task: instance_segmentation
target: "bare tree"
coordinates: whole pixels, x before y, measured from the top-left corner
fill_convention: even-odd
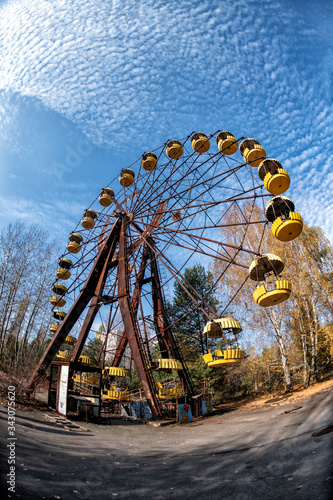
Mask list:
[[[47,233],[36,226],[27,227],[22,223],[16,222],[8,225],[6,229],[2,231],[0,239],[0,354],[2,362],[17,365],[24,360],[28,342],[36,337],[41,327],[49,320],[45,316],[45,311],[48,307],[51,284],[53,280],[55,267],[55,244],[49,244]]]

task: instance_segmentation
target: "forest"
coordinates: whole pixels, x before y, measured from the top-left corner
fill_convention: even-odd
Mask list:
[[[320,228],[305,225],[302,234],[295,240],[283,245],[267,231],[264,235],[261,248],[263,253],[268,251],[281,256],[285,265],[284,273],[292,283],[292,292],[288,300],[274,307],[259,307],[252,298],[255,286],[246,269],[235,266],[223,270],[221,279],[221,262],[217,260],[211,261],[207,267],[197,262],[185,268],[183,283],[175,282],[167,304],[167,311],[174,333],[195,385],[196,391],[200,391],[204,380],[209,380],[215,402],[261,393],[283,390],[288,391],[300,385],[305,386],[332,376],[333,370],[333,247]],[[9,223],[0,235],[0,352],[2,372],[14,377],[17,385],[23,389],[52,336],[49,327],[51,315],[50,292],[56,267],[57,243],[50,241],[47,233],[36,226],[27,227],[22,222]],[[243,326],[236,343],[246,351],[245,361],[235,367],[220,369],[209,368],[201,358],[209,347],[202,333],[207,319],[201,310],[197,308],[191,312],[192,304],[186,289],[197,291],[199,297],[205,297],[206,306],[211,310],[220,311],[222,306],[225,316],[237,319]],[[225,240],[240,245],[239,235],[225,228],[222,235]],[[103,346],[99,338],[87,345],[86,354],[94,353]],[[246,243],[250,247],[255,229],[250,229],[246,235]],[[225,343],[222,338],[216,346],[223,349]],[[237,211],[229,215],[235,219],[238,215]]]

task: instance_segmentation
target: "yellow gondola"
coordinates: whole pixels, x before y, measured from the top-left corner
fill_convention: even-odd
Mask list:
[[[130,370],[120,367],[106,366],[103,371],[103,374],[108,374],[109,376],[122,377],[131,377],[131,373]]]
[[[191,138],[191,143],[193,150],[201,154],[202,154],[208,151],[210,147],[210,142],[208,138],[204,133],[198,132],[194,134],[193,134]]]
[[[203,331],[203,335],[209,338],[221,338],[224,334],[223,330],[229,330],[235,335],[239,334],[242,330],[240,323],[236,320],[232,318],[222,318],[212,321],[208,322],[205,326]]]
[[[209,321],[205,326],[202,334],[208,338],[221,338],[225,336],[225,334],[231,333],[235,336],[239,334],[242,330],[240,323],[236,320],[232,318],[220,318],[213,321]],[[238,349],[228,349],[223,351],[216,350],[214,355],[210,352],[204,355],[203,354],[203,359],[206,364],[211,367],[218,367],[229,364],[239,364],[244,358],[244,351]]]
[[[86,364],[86,365],[97,366],[97,363],[95,359],[91,357],[85,355],[81,355],[79,359],[79,363]]]
[[[258,167],[262,160],[265,159],[266,155],[265,149],[261,146],[257,140],[253,139],[245,139],[240,143],[239,149],[243,157],[245,162],[249,164],[253,167]]]
[[[67,250],[71,253],[75,254],[79,252],[81,249],[81,244],[83,240],[83,237],[78,233],[72,233],[69,237],[70,243],[67,244]]]
[[[95,211],[91,210],[86,210],[81,221],[81,224],[83,228],[88,229],[92,229],[95,225],[95,220],[97,217],[97,215]]]
[[[184,392],[182,388],[183,387],[176,387],[178,386],[174,383],[167,383],[164,387],[161,382],[156,382],[157,396],[160,399],[171,399],[182,396]]]
[[[147,171],[151,171],[155,169],[157,165],[158,161],[157,157],[154,153],[150,152],[149,153],[145,153],[142,157],[141,166]]]
[[[230,132],[226,131],[222,131],[217,135],[216,140],[219,151],[223,152],[223,154],[230,155],[234,154],[238,149],[238,143],[235,137]]]
[[[58,264],[61,268],[68,269],[69,269],[73,266],[73,262],[69,259],[67,258],[61,258],[60,260],[59,258]]]
[[[290,179],[289,175],[287,171],[283,169],[281,163],[274,159],[270,158],[267,158],[261,162],[258,168],[258,173],[260,178],[264,183],[264,187],[271,193],[275,195],[279,195],[285,192],[289,188],[290,184]]]
[[[53,323],[49,326],[49,330],[53,333],[57,332],[58,328],[59,328],[59,324],[57,323]]]
[[[210,352],[204,355],[203,354],[203,359],[206,364],[210,367],[214,368],[240,364],[244,360],[245,356],[245,351],[238,348],[235,349],[227,349],[222,352],[220,351],[215,351],[215,356]]]
[[[168,358],[161,358],[156,360],[152,363],[157,363],[157,368],[155,368],[162,371],[165,370],[182,370],[183,368],[182,364],[179,360]]]
[[[93,372],[89,373],[90,372],[82,372],[81,374],[77,373],[74,375],[73,380],[78,383],[92,385],[97,385],[99,381],[99,376],[97,373]]]
[[[111,205],[113,201],[114,195],[114,191],[110,188],[102,188],[99,198],[99,202],[102,206],[106,207]]]
[[[67,290],[67,289],[64,285],[56,284],[54,286],[53,284],[52,291],[56,294],[62,296],[66,294]]]
[[[127,187],[131,186],[134,182],[135,174],[133,170],[128,168],[127,168],[123,170],[122,170],[119,178],[119,182],[123,187]]]
[[[64,344],[69,345],[75,345],[76,341],[76,340],[73,336],[69,335],[67,335],[64,341]]]
[[[267,290],[266,285],[262,285],[258,287],[255,291],[253,295],[254,299],[260,306],[264,307],[268,307],[276,305],[281,303],[288,299],[291,293],[292,286],[290,281],[286,280],[275,280],[275,289],[271,290]]]
[[[54,310],[52,314],[53,318],[57,319],[57,320],[61,321],[66,317],[66,313],[64,311],[58,310]]]
[[[58,263],[59,267],[60,266],[56,273],[56,275],[59,279],[66,280],[71,276],[71,274],[69,270],[72,266],[73,264],[71,260],[66,258],[61,258]],[[60,295],[62,295],[67,292],[67,288],[66,287],[60,288],[63,286],[61,285],[55,285],[53,289],[54,292]],[[66,291],[62,293],[62,292],[65,288]],[[57,292],[55,288],[55,287],[57,287]]]
[[[122,388],[118,388],[115,386],[111,386],[111,389],[105,389],[101,390],[101,394],[103,398],[103,399],[120,400],[126,400],[129,398],[130,392]]]
[[[66,304],[66,300],[63,297],[55,295],[51,297],[50,298],[50,303],[54,306],[62,307]]]
[[[281,196],[275,196],[266,204],[265,213],[267,220],[272,223],[271,229],[274,236],[279,240],[285,242],[290,241],[296,238],[301,234],[303,227],[303,219],[299,213],[294,212],[294,203],[289,198]]]
[[[58,279],[66,280],[70,278],[71,275],[70,271],[67,270],[62,268],[60,268],[56,271],[56,275]]]
[[[253,297],[256,303],[263,307],[268,307],[276,305],[288,299],[290,295],[292,286],[290,282],[280,276],[284,268],[284,263],[277,255],[268,253],[258,257],[253,260],[249,268],[249,277],[255,281],[264,281],[267,276],[274,276],[274,280],[271,279],[263,285],[258,286],[253,295]]]
[[[281,258],[276,255],[271,253],[267,253],[260,256],[253,260],[249,268],[249,276],[252,280],[257,281],[264,281],[267,274],[272,273],[276,275],[280,275],[284,268],[284,264]]]
[[[181,143],[177,140],[172,140],[167,142],[166,149],[166,153],[169,158],[177,160],[178,159],[183,155],[183,148]]]
[[[67,351],[61,351],[60,349],[56,355],[57,357],[58,358],[62,360],[67,360],[67,361],[71,359],[72,355],[73,354]]]

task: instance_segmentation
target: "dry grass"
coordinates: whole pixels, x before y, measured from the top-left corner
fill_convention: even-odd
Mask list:
[[[284,404],[295,403],[319,393],[328,391],[333,389],[333,380],[329,380],[324,382],[314,384],[305,389],[302,387],[296,388],[289,393],[277,393],[268,398],[269,396],[265,395],[253,401],[242,404],[240,409],[245,410],[249,410],[266,406],[278,406]]]
[[[42,409],[45,405],[35,400],[33,396],[29,399],[26,395],[26,390],[28,386],[34,367],[29,367],[25,368],[21,367],[14,370],[12,369],[7,371],[3,369],[0,372],[0,401],[3,406],[7,407],[8,397],[8,387],[15,387],[15,408],[24,411],[32,411],[38,409]],[[44,382],[42,389],[47,388]]]

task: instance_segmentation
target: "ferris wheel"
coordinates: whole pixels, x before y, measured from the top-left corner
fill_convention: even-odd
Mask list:
[[[184,279],[185,267],[199,260],[206,263],[215,259],[221,263],[221,271],[213,286],[214,288],[232,265],[249,269],[248,258],[252,259],[248,277],[258,282],[265,281],[255,290],[254,299],[262,307],[271,306],[289,298],[291,287],[289,281],[280,277],[283,267],[282,260],[272,254],[261,254],[261,247],[264,233],[270,223],[273,235],[282,241],[289,241],[297,237],[302,229],[302,217],[295,212],[293,202],[282,195],[289,187],[290,177],[277,160],[267,158],[264,148],[255,140],[236,136],[227,131],[218,131],[213,134],[193,133],[181,140],[169,140],[159,148],[143,154],[129,166],[122,169],[116,177],[98,193],[91,206],[83,210],[82,220],[70,235],[64,254],[60,257],[51,299],[53,321],[50,328],[54,336],[33,374],[32,385],[39,379],[65,342],[73,342],[71,334],[79,326],[78,339],[69,357],[74,365],[79,362],[83,348],[96,317],[102,307],[109,307],[106,335],[111,336],[117,331],[117,339],[111,354],[110,373],[119,373],[126,350],[130,351],[147,400],[156,416],[160,414],[159,395],[153,375],[154,370],[176,370],[187,393],[193,395],[192,383],[180,347],[176,343],[171,323],[166,312],[166,298],[170,284],[176,281],[188,296],[193,306],[187,313],[198,310],[206,317],[207,323],[203,333],[209,339],[240,333],[241,327],[237,321],[223,316],[230,303],[224,304],[218,313],[210,307],[206,299]],[[203,360],[210,366],[217,367],[240,362],[244,357],[244,351],[235,349],[223,352],[207,353]],[[247,233],[255,224],[257,237],[248,244]],[[275,282],[270,283],[266,278],[274,276]],[[121,319],[121,331],[119,335],[119,315]]]

